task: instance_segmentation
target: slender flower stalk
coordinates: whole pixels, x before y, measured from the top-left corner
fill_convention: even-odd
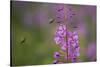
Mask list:
[[[66,6],[64,5],[61,9],[60,7],[58,11],[60,12],[60,11],[65,14],[62,15],[65,15],[61,17],[62,16],[58,16],[59,18],[61,18],[59,17],[64,18],[61,20],[62,22],[58,24],[54,37],[54,40],[56,44],[60,46],[61,49],[57,52],[58,51],[54,52],[54,56],[55,60],[52,62],[55,64],[69,62],[78,62],[78,58],[80,55],[79,51],[80,49],[78,41],[78,35],[77,31],[73,31],[73,32],[68,30],[66,22],[67,22],[67,19],[66,12],[67,14],[66,10]]]

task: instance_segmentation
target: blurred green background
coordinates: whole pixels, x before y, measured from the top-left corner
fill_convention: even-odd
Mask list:
[[[34,65],[47,64],[51,64],[54,59],[53,56],[53,52],[58,51],[60,49],[55,43],[53,37],[54,39],[54,35],[56,28],[57,24],[55,23],[49,24],[49,20],[55,17],[55,15],[51,9],[54,4],[46,3],[31,2],[15,1],[11,1],[11,24],[12,44],[11,42],[12,48],[12,65],[16,66],[23,65]],[[68,25],[70,28],[70,30],[73,30],[72,26],[73,26],[72,22],[73,23],[78,26],[78,28],[77,30],[79,35],[80,53],[80,57],[81,61],[85,62],[92,61],[96,61],[96,6],[92,6],[86,5],[88,6],[76,5],[70,5],[66,6],[69,7],[73,8],[74,11],[75,9],[76,15],[68,24]]]

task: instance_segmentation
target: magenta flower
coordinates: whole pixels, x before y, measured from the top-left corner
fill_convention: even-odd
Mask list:
[[[72,15],[69,15],[70,17],[71,16],[75,14],[70,12],[69,13],[67,12],[68,13],[67,16],[67,18],[65,17],[66,14],[64,14],[66,10],[64,12],[64,7],[65,9],[64,5],[60,5],[59,7],[61,8],[57,9],[58,13],[57,11],[58,14],[56,18],[57,18],[56,20],[58,22],[61,22],[59,23],[58,24],[54,37],[54,40],[56,44],[60,46],[60,50],[58,52],[54,52],[54,57],[56,60],[52,62],[55,64],[59,63],[57,64],[61,63],[70,62],[78,62],[79,59],[78,58],[80,55],[79,49],[80,51],[80,49],[78,41],[78,35],[77,31],[71,32],[73,31],[69,31],[66,24],[61,24],[64,22],[66,21],[64,20],[68,19],[68,16],[68,14],[70,14]],[[58,19],[59,19],[61,20],[57,20]],[[70,9],[69,11],[71,11]]]
[[[72,32],[67,31],[66,26],[62,24],[60,24],[57,29],[55,35],[54,40],[56,44],[60,45],[62,51],[65,52],[65,55],[66,53],[67,57],[66,56],[63,57],[66,57],[66,59],[67,63],[69,61],[73,62],[77,62],[79,60],[76,58],[80,56],[79,50],[80,48],[79,49],[78,37],[78,33],[76,31]],[[61,57],[59,52],[55,52],[54,54],[54,58],[58,58]]]
[[[66,26],[61,24],[59,24],[54,37],[54,42],[55,40],[56,44],[63,45],[64,41],[64,36],[66,36]]]
[[[54,38],[55,43],[59,45],[61,49],[62,52],[66,54],[64,55],[63,55],[58,52],[54,52],[54,58],[58,59],[58,61],[60,57],[64,57],[65,59],[62,60],[66,60],[66,62],[70,62],[68,61],[74,62],[78,62],[77,56],[78,58],[80,56],[79,49],[80,49],[78,41],[78,34],[75,30],[74,32],[67,31],[66,26],[62,24],[59,24],[56,31]],[[61,62],[63,61],[60,61],[57,63]]]
[[[75,53],[75,56],[80,56],[79,51],[78,36],[77,32],[72,32],[74,33],[69,32],[68,41],[68,47],[71,48],[67,50],[74,52],[73,53]],[[74,47],[74,51],[73,50]]]

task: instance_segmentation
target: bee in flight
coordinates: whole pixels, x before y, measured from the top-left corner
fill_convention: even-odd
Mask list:
[[[49,24],[54,23],[55,21],[55,19],[50,19]],[[59,21],[57,22],[55,23],[61,23],[63,21]]]
[[[20,42],[21,44],[25,43],[26,39],[26,38],[23,37],[23,39],[22,37]]]
[[[56,19],[50,19],[49,24],[53,23],[55,20]]]

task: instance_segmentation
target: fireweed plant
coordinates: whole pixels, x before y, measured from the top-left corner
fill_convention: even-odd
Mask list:
[[[66,63],[67,62],[68,63],[73,62],[71,63],[75,62],[79,62],[79,58],[80,54],[79,51],[80,49],[78,41],[78,34],[76,30],[74,31],[73,31],[68,30],[67,26],[68,28],[67,23],[68,21],[67,20],[73,16],[74,15],[76,15],[74,13],[70,12],[71,10],[70,8],[68,13],[66,10],[67,9],[65,5],[62,6],[62,4],[57,10],[58,15],[57,16],[55,20],[56,20],[58,26],[57,27],[56,31],[54,35],[54,41],[57,45],[58,46],[60,47],[60,50],[55,52],[54,53],[53,57],[56,59],[53,61],[53,65],[54,64]]]

